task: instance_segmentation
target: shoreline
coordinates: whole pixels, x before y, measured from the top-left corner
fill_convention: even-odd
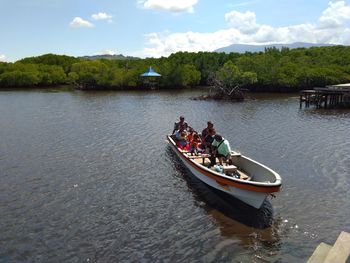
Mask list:
[[[7,87],[0,87],[0,91],[13,91],[26,90],[30,90],[51,91],[49,90],[58,91],[70,91],[77,90],[85,92],[94,91],[141,91],[145,92],[160,91],[189,91],[200,90],[209,92],[210,86],[204,86],[182,87],[163,87],[151,88],[142,86],[134,87],[121,87],[123,88],[118,87],[112,88],[114,87],[97,87],[89,88],[83,89],[85,88],[79,88],[74,85],[53,85],[51,86],[29,86]],[[249,93],[257,93],[266,94],[270,93],[281,94],[295,94],[302,90],[302,88],[294,90],[288,89],[283,90],[279,89],[270,89],[272,88],[264,89],[255,89],[257,88],[250,89],[248,88],[246,92]],[[201,96],[205,96],[209,94],[204,94]]]

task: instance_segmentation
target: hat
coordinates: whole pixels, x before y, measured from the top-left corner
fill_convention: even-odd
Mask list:
[[[214,139],[219,142],[221,142],[223,139],[221,135],[217,134],[214,136]]]

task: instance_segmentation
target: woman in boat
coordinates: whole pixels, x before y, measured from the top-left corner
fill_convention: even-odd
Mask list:
[[[221,135],[217,134],[214,136],[214,140],[212,144],[213,150],[212,156],[216,157],[219,159],[220,165],[223,165],[223,160],[229,161],[231,157],[231,148],[229,143],[228,140],[224,139]]]

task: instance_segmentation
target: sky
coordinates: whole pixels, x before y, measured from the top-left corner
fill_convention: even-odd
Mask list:
[[[126,56],[149,57],[162,57],[180,51],[196,52],[201,51],[210,51],[233,44],[261,44],[306,42],[350,45],[350,0],[214,0],[50,0],[0,0],[0,61],[12,62],[22,58],[50,53],[77,56],[105,54],[122,54]]]

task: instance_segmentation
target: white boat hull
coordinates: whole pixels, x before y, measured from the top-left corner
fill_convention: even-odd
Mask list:
[[[215,176],[224,177],[223,176],[201,165],[200,169],[197,164],[185,157],[185,156],[175,145],[172,140],[168,136],[169,144],[172,149],[182,162],[191,172],[195,176],[200,180],[210,186],[216,189],[226,193],[234,197],[255,208],[259,209],[267,197],[272,192],[277,192],[275,191],[266,191],[258,189],[257,191],[252,190],[248,190],[233,186],[225,183],[215,178]],[[260,165],[264,168],[270,169],[258,163],[253,161],[254,163]],[[242,157],[249,161],[252,161],[250,158]],[[208,176],[208,174],[213,174],[214,176]],[[258,182],[257,182],[259,184],[263,184]]]

